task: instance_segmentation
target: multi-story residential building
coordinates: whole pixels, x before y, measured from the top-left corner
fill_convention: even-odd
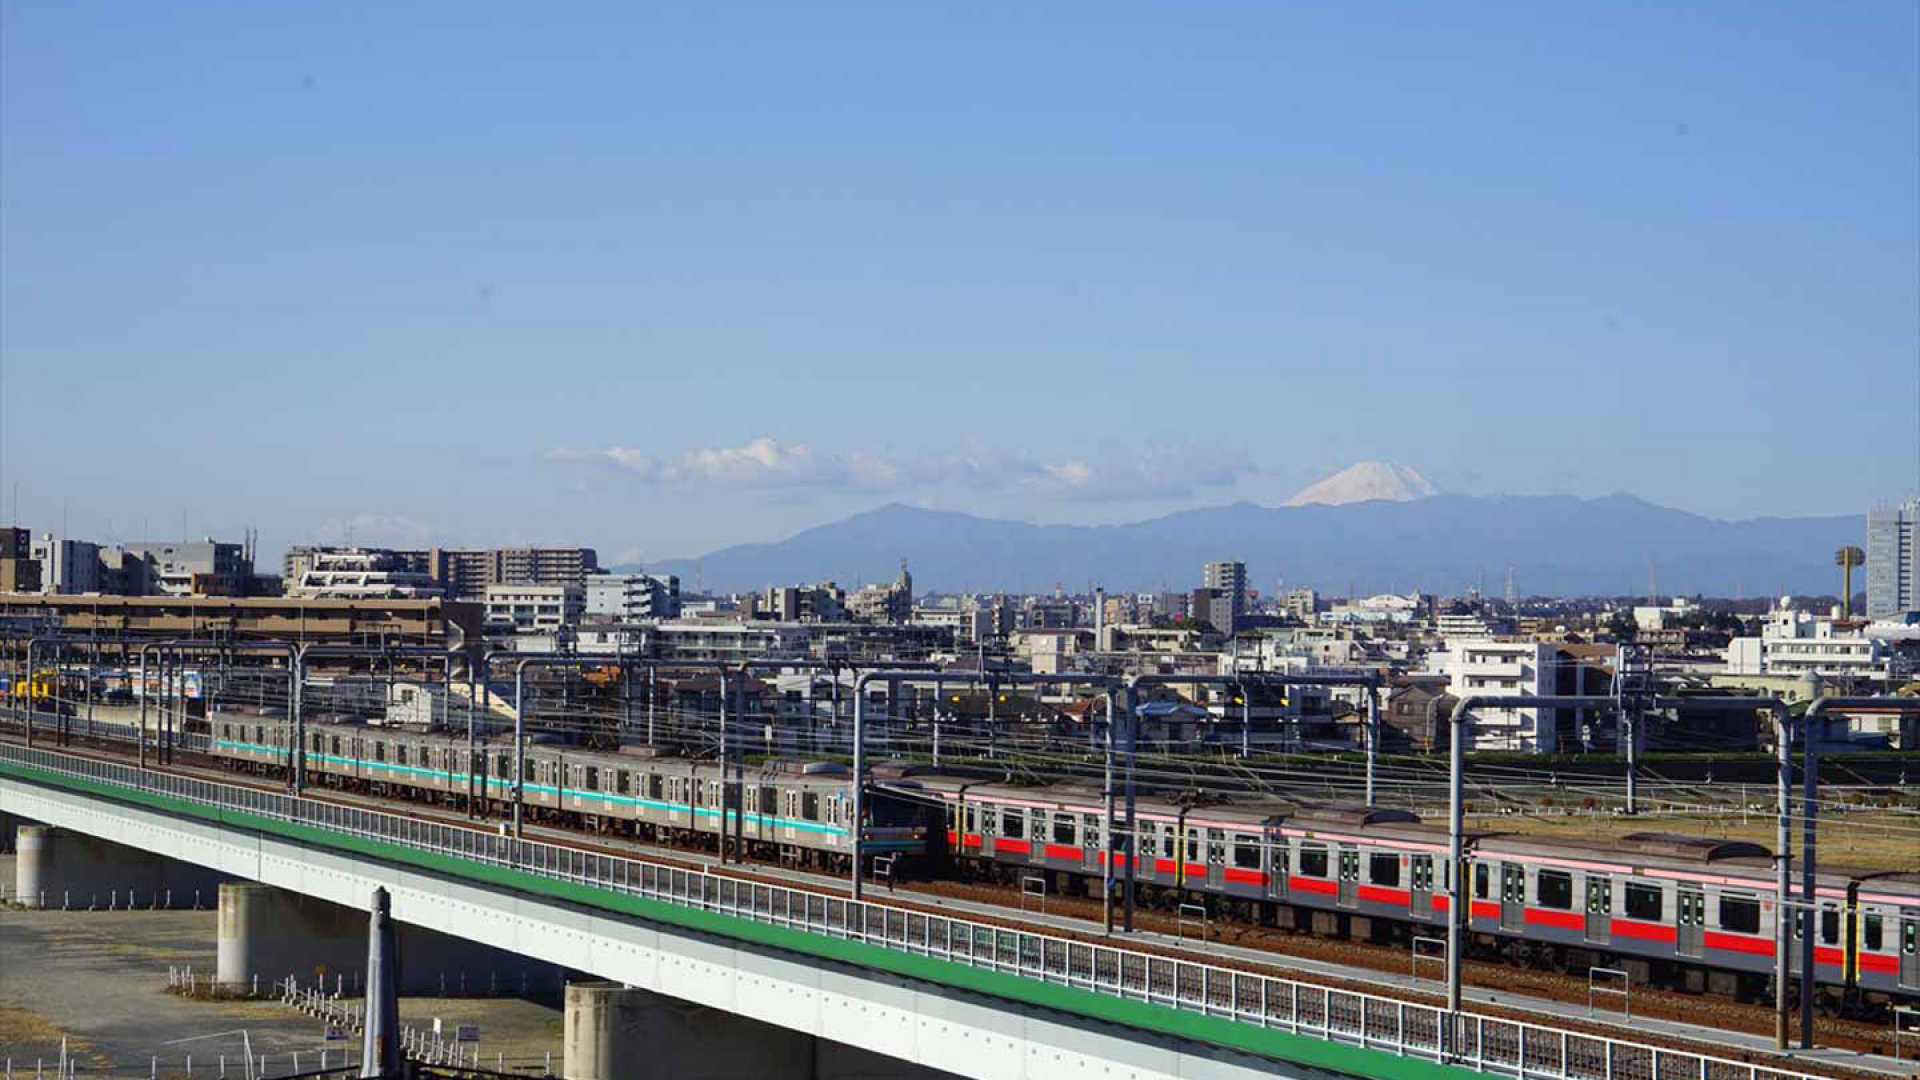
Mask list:
[[[415,548],[386,549],[304,545],[290,548],[283,559],[283,579],[290,584],[299,581],[317,554],[329,552],[381,551],[397,560],[402,571],[429,574],[449,598],[481,600],[489,585],[520,585],[585,584],[586,578],[598,571],[597,552],[589,547],[548,548],[527,546],[485,549]]]
[[[137,578],[143,579],[145,594],[176,596],[202,595],[215,596],[247,596],[253,574],[252,560],[243,544],[217,542],[208,538],[200,542],[152,542],[120,545],[121,559],[134,559],[146,563],[143,574],[128,574],[122,567],[121,578],[130,589]]]
[[[1216,588],[1200,588],[1192,591],[1189,607],[1191,618],[1197,622],[1206,624],[1222,634],[1232,634],[1241,618],[1234,596],[1225,590]]]
[[[597,553],[593,548],[549,548],[528,546],[496,548],[491,553],[493,563],[491,584],[512,585],[584,584],[586,576],[598,570]]]
[[[1021,609],[1017,629],[1050,630],[1071,629],[1079,625],[1079,606],[1072,601],[1063,597],[1036,597],[1028,600]]]
[[[1893,508],[1874,508],[1868,514],[1866,578],[1868,618],[1876,619],[1899,619],[1920,611],[1920,499],[1913,499]]]
[[[1230,619],[1224,624],[1214,619],[1215,628],[1230,634],[1236,629],[1238,621],[1248,611],[1248,580],[1245,564],[1237,561],[1215,561],[1204,564],[1203,573],[1203,587],[1223,594],[1230,602]]]
[[[1727,645],[1725,673],[1734,676],[1815,676],[1823,680],[1843,679],[1889,681],[1906,674],[1891,641],[1871,634],[1871,627],[1849,620],[1821,617],[1792,609],[1789,598],[1782,598],[1780,605],[1770,611],[1758,637],[1736,637]]]
[[[1312,622],[1319,607],[1319,597],[1316,590],[1309,588],[1300,588],[1287,591],[1283,599],[1283,608],[1286,614],[1298,620]]]
[[[700,619],[662,623],[652,628],[650,634],[655,655],[662,659],[735,662],[768,657],[807,657],[816,632],[815,628],[800,624],[773,622],[740,622]]]
[[[1439,614],[1436,619],[1436,633],[1444,639],[1467,638],[1488,638],[1514,632],[1515,624],[1513,618],[1488,612],[1470,611]]]
[[[284,579],[284,595],[296,597],[320,597],[350,599],[420,599],[441,597],[444,591],[431,575],[413,567],[405,558],[393,552],[376,549],[311,549],[297,562],[302,568],[298,578]]]
[[[6,527],[0,529],[0,592],[14,593],[41,592],[41,577],[39,561],[32,557],[30,531],[22,528]]]
[[[1559,650],[1552,645],[1526,642],[1500,642],[1477,636],[1447,640],[1445,653],[1436,655],[1438,673],[1447,677],[1447,692],[1457,698],[1472,694],[1507,696],[1549,696],[1556,693]],[[1549,753],[1559,750],[1559,719],[1557,710],[1534,708],[1475,709],[1464,746],[1469,749]]]
[[[891,584],[866,586],[847,600],[847,608],[850,615],[859,621],[877,624],[905,624],[911,620],[913,607],[913,580],[903,559],[899,577]]]
[[[778,621],[835,622],[846,620],[848,611],[846,593],[831,581],[811,586],[770,586],[758,600],[758,616]]]
[[[595,620],[607,622],[624,622],[677,618],[680,613],[680,582],[677,576],[640,574],[591,574],[585,580],[585,614]]]
[[[914,610],[913,625],[945,628],[951,631],[958,645],[975,645],[993,636],[993,615],[991,610],[975,606],[933,608],[919,607]]]
[[[41,591],[56,594],[85,594],[101,592],[102,565],[99,545],[90,542],[67,539],[56,539],[49,532],[33,543],[32,557],[40,563]]]
[[[489,632],[549,632],[579,623],[585,611],[585,586],[570,584],[532,585],[503,585],[489,585],[485,591],[485,617]]]

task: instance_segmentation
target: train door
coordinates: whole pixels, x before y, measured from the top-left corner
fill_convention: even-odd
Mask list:
[[[1680,956],[1697,957],[1702,956],[1705,911],[1704,894],[1698,890],[1684,887],[1676,891],[1676,951]]]
[[[1585,934],[1587,942],[1610,943],[1612,901],[1612,882],[1610,877],[1604,875],[1589,873],[1586,878],[1586,925]]]
[[[1900,985],[1904,987],[1920,989],[1920,908],[1903,908],[1901,914],[1898,937]]]
[[[1521,930],[1524,926],[1524,915],[1526,900],[1526,872],[1524,866],[1504,861],[1501,865],[1501,902],[1500,927],[1504,930]]]
[[[1410,857],[1410,917],[1417,919],[1427,919],[1432,913],[1433,877],[1433,857],[1429,854],[1415,854]]]
[[[1338,854],[1338,886],[1337,901],[1340,906],[1351,907],[1357,905],[1357,890],[1360,872],[1360,855],[1353,845],[1341,845]]]
[[[1103,873],[1103,847],[1105,832],[1100,815],[1085,814],[1081,815],[1081,840],[1083,848],[1083,866],[1089,873],[1097,875]]]
[[[1029,841],[1028,854],[1030,864],[1045,864],[1051,824],[1048,819],[1048,811],[1033,809],[1027,812],[1028,824],[1027,834]]]
[[[1274,899],[1285,899],[1288,895],[1290,871],[1290,849],[1286,840],[1278,835],[1270,839],[1268,846],[1270,863],[1268,878],[1268,895]]]
[[[1224,830],[1210,827],[1207,831],[1206,856],[1206,879],[1209,889],[1218,890],[1224,888],[1224,874],[1227,858],[1227,843]]]

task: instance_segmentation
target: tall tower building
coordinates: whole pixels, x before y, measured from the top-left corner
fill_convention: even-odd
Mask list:
[[[1867,615],[1875,619],[1898,618],[1909,613],[1920,612],[1920,499],[1912,499],[1895,508],[1875,508],[1868,514],[1866,571]]]

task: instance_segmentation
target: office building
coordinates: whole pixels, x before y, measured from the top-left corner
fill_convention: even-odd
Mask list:
[[[1868,617],[1874,619],[1899,619],[1920,611],[1920,499],[1914,499],[1892,508],[1874,508],[1868,515],[1866,576]]]

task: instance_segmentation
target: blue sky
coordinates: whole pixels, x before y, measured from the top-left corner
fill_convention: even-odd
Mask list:
[[[1849,513],[1915,489],[1920,382],[1920,11],[1910,0],[1832,4],[1074,4],[201,4],[97,6],[0,1],[0,481],[28,524],[114,538],[261,529],[265,549],[311,540],[594,543],[610,558],[669,557],[769,537],[893,500],[1045,521],[1115,521],[1240,498],[1272,503],[1360,458],[1406,462],[1458,493],[1631,493],[1714,516]]]

